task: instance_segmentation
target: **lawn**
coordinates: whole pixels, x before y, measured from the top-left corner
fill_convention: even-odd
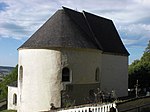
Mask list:
[[[14,110],[2,110],[4,111],[0,111],[1,112],[18,112]]]

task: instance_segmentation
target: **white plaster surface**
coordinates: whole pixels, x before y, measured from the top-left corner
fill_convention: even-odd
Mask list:
[[[115,90],[116,93],[118,97],[123,96],[127,96],[128,94],[128,90],[127,92],[128,88],[128,57],[126,56],[122,56],[106,54],[103,54],[102,57],[102,71],[101,84],[102,90],[110,92],[110,91]]]
[[[60,60],[61,60],[60,52],[55,50],[37,49],[27,49],[23,50],[19,50],[19,66],[23,66],[23,77],[22,92],[22,94],[20,89],[19,95],[21,96],[19,106],[18,112],[33,112],[44,111],[49,110],[50,106],[51,103],[55,103],[53,104],[58,107],[60,106],[60,92],[61,88],[60,83],[61,85],[60,76],[60,68],[61,64]],[[20,87],[20,82],[18,86]]]
[[[62,55],[62,62],[63,66],[66,66],[70,68],[72,72],[72,84],[89,84],[96,83],[95,78],[96,67],[97,69],[98,67],[101,71],[101,51],[97,50],[85,49],[63,49],[62,51],[61,49]],[[100,72],[99,76],[101,74]]]
[[[69,48],[65,49],[63,48],[59,49],[53,48],[55,49],[19,49],[19,61],[18,65],[23,67],[23,76],[22,87],[19,80],[18,83],[18,89],[19,94],[18,97],[19,101],[18,108],[18,112],[31,112],[46,111],[50,109],[50,104],[53,103],[57,107],[61,107],[61,90],[65,89],[65,84],[61,82],[61,74],[63,67],[67,67],[70,69],[71,79],[71,84],[89,84],[100,83],[100,88],[105,91],[110,91],[114,89],[118,96],[123,96],[127,95],[127,90],[128,86],[127,75],[128,60],[127,56],[119,56],[115,55],[103,54],[100,50],[86,49],[77,49]],[[99,68],[100,72],[100,78],[99,82],[95,82],[95,76],[96,68]]]
[[[18,97],[18,89],[19,88],[15,87],[8,86],[8,100],[7,109],[10,110],[17,110],[17,105],[14,105],[13,102],[13,97],[15,93]],[[17,101],[17,103],[18,103],[18,102]]]

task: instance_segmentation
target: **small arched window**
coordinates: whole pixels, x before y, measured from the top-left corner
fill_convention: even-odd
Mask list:
[[[19,72],[20,76],[19,74],[19,79],[22,83],[23,77],[23,68],[24,67],[20,66]]]
[[[96,68],[95,75],[95,81],[97,81],[98,83],[99,79],[100,72],[99,68]]]
[[[69,68],[65,67],[64,69],[63,67],[62,74],[62,82],[70,82],[70,72]]]
[[[15,93],[13,96],[13,105],[17,105],[17,95]]]

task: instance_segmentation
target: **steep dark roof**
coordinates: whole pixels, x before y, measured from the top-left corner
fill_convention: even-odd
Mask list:
[[[87,39],[87,35],[78,28],[77,26],[70,18],[66,13],[64,10],[58,10],[46,23],[31,36],[20,48],[43,48],[60,47],[64,47],[81,48],[92,48],[97,49],[97,48],[94,42],[91,42],[91,40]]]
[[[82,13],[63,7],[63,9],[62,10],[58,10],[50,19],[29,38],[19,49],[22,48],[22,49],[27,48],[35,49],[46,48],[58,47],[85,48],[98,49],[101,50],[107,53],[112,53],[124,55],[129,55],[128,51],[126,49],[123,44],[117,31],[112,21],[86,12],[84,10],[83,13]]]
[[[109,52],[123,54],[128,54],[128,52],[124,46],[116,29],[112,21],[113,20],[109,20],[98,16],[95,16],[95,15],[85,12],[84,13],[88,22],[89,23],[92,30],[95,35],[95,36],[101,45],[103,49],[104,52]]]

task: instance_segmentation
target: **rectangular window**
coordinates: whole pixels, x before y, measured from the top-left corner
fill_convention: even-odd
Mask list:
[[[63,67],[62,74],[62,82],[70,82],[70,72],[69,68],[65,67],[64,69]]]

